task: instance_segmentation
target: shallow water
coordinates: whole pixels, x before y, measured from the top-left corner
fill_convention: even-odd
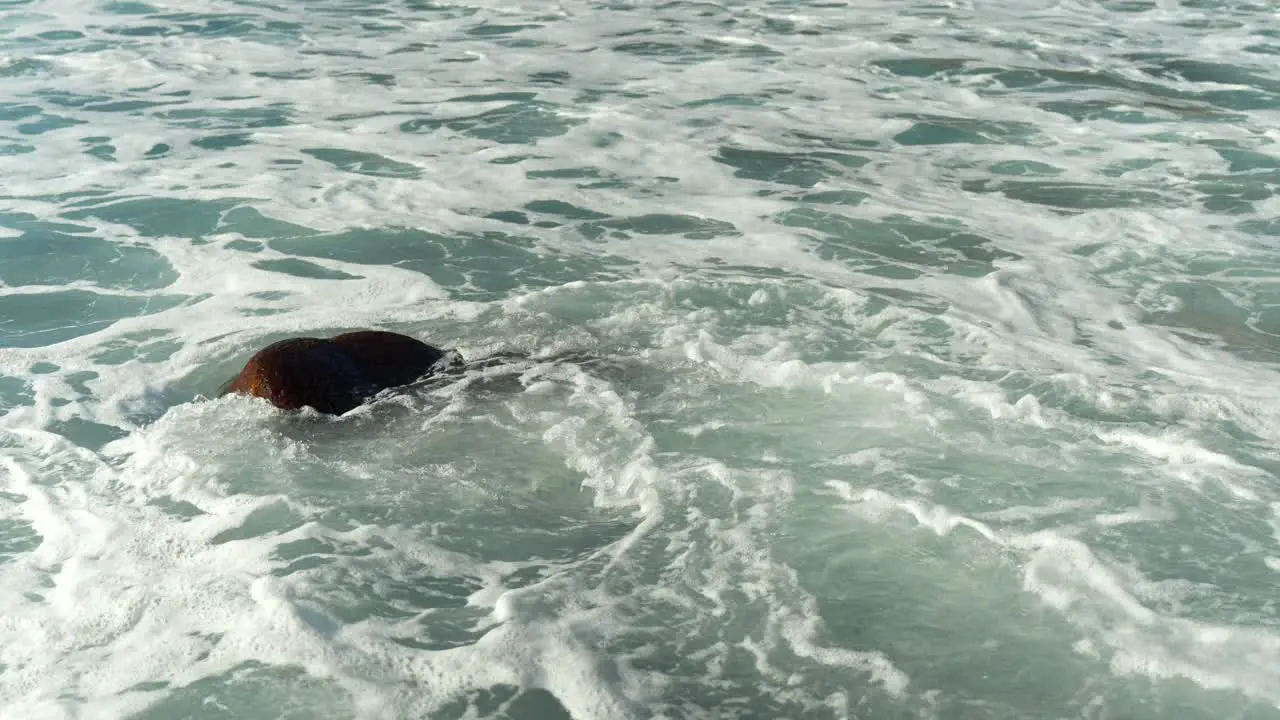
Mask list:
[[[1270,4],[1203,0],[671,3],[111,2],[0,2],[0,500],[0,715],[25,718],[1280,718],[1280,389],[1280,266],[1279,19]],[[533,357],[383,398],[340,419],[282,414],[253,399],[209,398],[255,349],[278,338],[363,327],[407,332],[477,358],[504,351]]]

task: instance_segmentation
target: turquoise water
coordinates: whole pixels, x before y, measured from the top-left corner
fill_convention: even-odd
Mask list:
[[[1199,0],[927,0],[844,2],[505,3],[350,0],[91,3],[11,0],[0,4],[0,716],[8,718],[1085,718],[1280,719],[1280,249],[1280,17],[1270,3]],[[453,383],[388,396],[341,419],[285,415],[246,397],[208,399],[255,349],[277,338],[367,327],[410,333],[476,358],[503,351],[533,356]]]

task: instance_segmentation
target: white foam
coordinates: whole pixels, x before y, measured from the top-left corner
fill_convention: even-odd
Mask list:
[[[849,509],[875,522],[888,523],[897,514],[906,514],[919,525],[943,537],[962,527],[973,531],[976,539],[1019,552],[1025,589],[1056,610],[1085,635],[1079,642],[1079,652],[1096,656],[1104,646],[1113,672],[1157,678],[1185,677],[1205,688],[1239,690],[1266,702],[1277,702],[1275,666],[1280,658],[1280,637],[1265,626],[1212,623],[1151,610],[1134,595],[1141,588],[1155,587],[1135,567],[1120,569],[1098,555],[1083,541],[1054,531],[1022,533],[997,530],[985,523],[955,513],[942,506],[918,500],[899,498],[879,490],[855,491],[848,483],[828,482],[828,487],[849,503]],[[1170,515],[1148,508],[1121,514],[1100,514],[1095,521],[1104,526],[1133,522],[1155,522],[1171,519]]]
[[[3,488],[18,497],[3,517],[31,525],[40,542],[0,567],[0,697],[21,717],[127,716],[163,694],[248,661],[300,665],[369,717],[423,716],[469,691],[501,683],[549,689],[574,717],[643,717],[692,685],[758,686],[796,712],[860,713],[864,679],[895,703],[945,703],[964,688],[924,688],[904,670],[914,661],[842,634],[812,577],[787,566],[788,532],[817,493],[831,491],[880,527],[908,517],[948,547],[992,546],[1013,557],[1025,588],[1082,636],[1059,639],[1126,675],[1187,678],[1275,703],[1276,637],[1260,625],[1176,614],[1140,593],[1150,568],[1109,558],[1092,534],[1155,528],[1192,544],[1195,512],[1223,512],[1260,566],[1276,570],[1280,534],[1270,441],[1280,426],[1274,366],[1242,358],[1241,345],[1270,342],[1213,317],[1196,320],[1203,345],[1150,318],[1188,310],[1177,283],[1210,282],[1257,323],[1272,281],[1199,266],[1273,268],[1274,250],[1235,226],[1275,215],[1274,198],[1227,216],[1204,209],[1205,184],[1230,171],[1224,143],[1265,153],[1278,136],[1272,110],[1219,111],[1209,101],[1166,95],[1240,87],[1154,73],[1148,51],[1271,72],[1252,51],[1269,16],[1171,5],[1121,16],[1097,2],[1026,2],[925,8],[888,2],[794,9],[670,5],[607,10],[576,0],[544,5],[474,2],[430,16],[408,6],[383,6],[379,32],[352,20],[351,8],[170,2],[162,10],[247,15],[260,27],[247,39],[212,33],[121,37],[112,28],[150,21],[67,0],[41,0],[4,20],[11,39],[68,28],[86,33],[80,52],[54,53],[33,44],[0,51],[0,67],[42,66],[2,78],[7,96],[86,123],[17,138],[35,152],[0,155],[0,172],[16,182],[5,208],[53,222],[72,205],[58,194],[106,189],[99,208],[127,197],[238,202],[322,233],[392,225],[439,234],[459,253],[468,238],[501,231],[578,281],[530,276],[482,301],[404,266],[306,259],[359,280],[304,279],[254,266],[291,257],[233,229],[226,215],[189,237],[152,237],[129,225],[92,217],[74,220],[101,242],[156,251],[177,277],[159,292],[94,284],[4,284],[0,295],[36,297],[71,287],[118,297],[187,296],[187,302],[46,347],[0,349],[0,376],[29,381],[33,395],[0,417]],[[638,360],[618,375],[529,367],[521,391],[489,407],[458,389],[386,403],[306,432],[250,399],[188,403],[214,390],[244,355],[272,337],[364,326],[406,330],[476,355],[502,349],[594,351]],[[548,491],[556,511],[626,517],[627,530],[517,589],[502,579],[527,567],[444,548],[448,533],[390,523],[336,530],[317,521],[325,499],[303,495],[310,482],[356,483],[389,514],[429,491],[492,492],[492,505],[533,501],[465,468],[499,451],[472,436],[437,441],[438,426],[470,422],[512,442],[511,477]],[[415,563],[437,576],[474,580],[463,625],[484,639],[425,653],[389,641],[423,632],[419,619],[338,621],[341,582],[319,573],[275,577],[282,545],[343,542],[368,550],[388,577]],[[904,236],[875,261],[841,256],[865,241],[781,222],[797,206],[842,215],[847,229],[897,216],[981,236],[1006,254],[974,278],[929,263],[957,254]],[[509,145],[461,128],[459,120],[515,101],[459,97],[533,91],[560,132]],[[550,199],[619,218],[664,214],[731,223],[734,230],[706,238],[601,229],[527,207]],[[1016,197],[1019,181],[1145,191],[1168,206],[1066,210]],[[718,159],[724,148],[797,155],[822,168],[810,186],[766,182]],[[1064,92],[1058,80],[1013,91],[987,67],[1089,72],[1102,87]],[[978,129],[998,142],[911,145],[893,140],[923,119]],[[1066,117],[1045,103],[1064,99],[1140,110],[1152,124]],[[386,177],[356,173],[303,152],[336,147],[398,163]],[[694,658],[706,677],[669,677],[628,664],[663,652]],[[973,72],[892,73],[877,61],[962,57]],[[643,631],[667,602],[692,628],[685,638]],[[172,352],[110,365],[104,351],[172,342]],[[132,113],[96,110],[89,96],[173,103]],[[1053,178],[995,175],[993,164],[1033,162],[1053,167]],[[686,59],[615,48],[631,41],[668,43]],[[868,195],[856,205],[795,198],[854,189]],[[1202,31],[1180,23],[1222,13],[1242,24]],[[530,24],[515,37],[471,33],[485,23]],[[494,210],[555,220],[557,227],[505,223]],[[234,132],[249,142],[212,151],[194,143]],[[417,118],[449,122],[427,133],[400,129]],[[245,127],[257,112],[281,114],[285,124]],[[265,514],[277,522],[261,536],[244,529]],[[1226,425],[1262,439],[1230,445]],[[85,155],[88,146],[110,143],[112,161]],[[352,70],[389,75],[394,83],[369,83]],[[395,408],[439,415],[408,423]],[[1206,545],[1204,567],[1229,553]],[[302,25],[270,34],[266,20]],[[1214,598],[1238,601],[1225,580]],[[1247,524],[1266,516],[1272,537]],[[576,167],[597,177],[554,177]],[[393,485],[409,475],[430,488]],[[130,688],[169,681],[166,692]]]

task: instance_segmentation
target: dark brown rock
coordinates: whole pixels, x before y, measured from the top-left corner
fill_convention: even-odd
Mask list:
[[[239,374],[225,388],[224,393],[242,393],[266,399],[276,406],[289,411],[308,406],[322,413],[340,415],[358,406],[383,390],[408,384],[440,370],[439,363],[446,355],[445,351],[407,336],[384,331],[359,331],[328,338],[292,338],[273,343],[251,357]]]

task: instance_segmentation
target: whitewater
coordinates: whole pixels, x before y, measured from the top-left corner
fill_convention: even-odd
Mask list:
[[[526,720],[927,718],[1280,719],[1280,8],[1241,0],[771,0],[745,2],[326,0],[0,1],[0,717],[19,719],[521,718]],[[513,356],[450,381],[388,393],[340,418],[282,412],[257,399],[216,393],[254,351],[277,339],[363,328],[402,332],[473,358]]]

